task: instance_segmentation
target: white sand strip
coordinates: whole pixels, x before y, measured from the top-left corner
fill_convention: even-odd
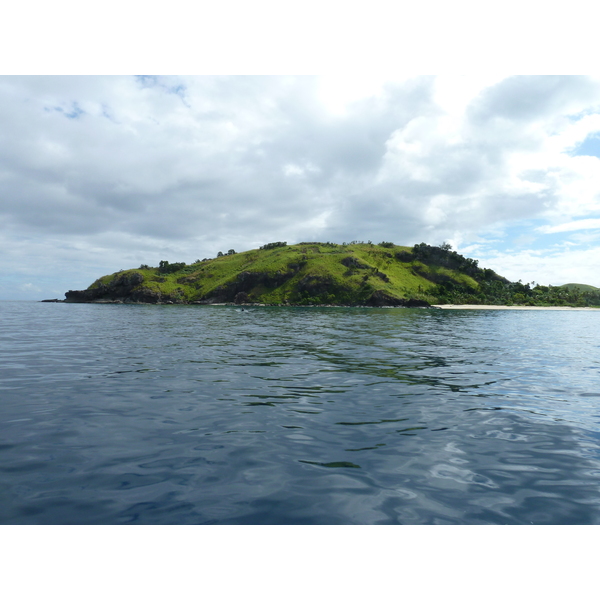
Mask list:
[[[598,311],[600,308],[582,307],[548,306],[550,307],[530,306],[517,306],[495,305],[460,305],[446,304],[444,305],[434,305],[436,308],[462,310],[468,309],[485,310],[546,310],[569,311]]]

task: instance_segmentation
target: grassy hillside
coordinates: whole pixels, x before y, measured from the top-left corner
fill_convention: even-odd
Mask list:
[[[585,284],[573,283],[568,283],[559,287],[561,288],[569,290],[569,291],[578,290],[582,292],[592,292],[599,291],[600,288]]]
[[[360,305],[405,304],[410,300],[424,305],[438,300],[437,289],[440,283],[451,284],[474,291],[478,288],[479,271],[474,260],[452,261],[448,252],[445,261],[431,259],[427,252],[436,250],[423,244],[412,248],[390,244],[355,243],[339,245],[331,243],[303,243],[289,246],[282,242],[276,242],[248,252],[233,253],[188,265],[181,263],[170,264],[162,260],[158,267],[145,266],[101,277],[83,292],[67,292],[67,301],[77,302],[96,301],[163,302],[183,303],[202,302],[253,302],[271,304],[331,304]]]
[[[575,294],[581,303],[582,291],[565,289],[559,299],[555,292],[558,288],[531,288],[526,284],[512,283],[489,269],[479,269],[477,261],[461,256],[446,245],[435,247],[420,243],[412,247],[398,246],[388,242],[377,244],[358,242],[340,245],[331,243],[302,243],[288,246],[285,242],[274,242],[257,249],[239,253],[233,252],[190,264],[161,261],[158,267],[143,266],[101,277],[86,290],[66,292],[66,302],[220,303],[224,302],[305,305],[331,304],[380,306],[385,305],[422,306],[440,303],[481,303],[510,304],[569,303],[569,294]],[[553,293],[556,298],[548,300]]]

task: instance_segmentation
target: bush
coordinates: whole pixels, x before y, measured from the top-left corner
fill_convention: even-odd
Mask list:
[[[171,264],[167,261],[160,261],[158,269],[160,273],[166,274],[175,272],[185,267],[186,263],[185,262],[175,263],[171,263]]]
[[[287,242],[273,242],[264,245],[260,247],[260,250],[266,250],[273,249],[279,247],[283,247],[287,245]]]

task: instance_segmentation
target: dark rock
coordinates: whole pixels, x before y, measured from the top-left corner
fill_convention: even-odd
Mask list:
[[[144,281],[144,277],[141,273],[137,272],[131,273],[124,273],[119,275],[112,280],[109,287],[117,289],[121,288],[126,289],[131,289],[139,285]]]
[[[65,295],[65,302],[70,303],[81,303],[92,302],[101,298],[102,298],[107,289],[107,286],[100,286],[96,288],[84,290],[69,290]]]
[[[405,299],[397,298],[386,293],[380,290],[376,290],[370,296],[365,303],[368,306],[405,306]]]
[[[234,302],[237,295],[242,292],[248,294],[257,286],[261,285],[267,288],[275,288],[281,285],[294,276],[295,272],[290,270],[285,272],[279,271],[274,273],[266,272],[243,271],[233,280],[212,290],[209,298],[204,298],[204,300],[210,300],[211,303]]]
[[[400,261],[403,262],[411,262],[415,260],[415,259],[414,255],[410,252],[404,251],[400,251],[396,253],[395,254],[395,258]]]
[[[430,307],[429,303],[423,300],[417,299],[413,299],[397,298],[386,293],[381,290],[376,290],[365,303],[368,306],[401,306],[409,308],[416,307]]]
[[[409,308],[416,307],[430,307],[431,305],[427,302],[423,300],[417,299],[409,299],[405,301],[404,306]]]
[[[178,301],[170,296],[163,296],[157,291],[144,287],[140,287],[144,280],[144,276],[140,273],[134,272],[120,274],[114,277],[112,281],[108,285],[100,283],[95,287],[84,290],[74,291],[70,290],[65,294],[66,298],[64,302],[73,303],[106,302],[151,303],[153,304],[170,301]]]
[[[349,256],[341,260],[341,264],[351,269],[369,269],[372,268],[368,265],[359,261],[359,260],[351,256]]]
[[[445,273],[428,270],[424,267],[422,265],[416,264],[411,269],[414,274],[430,281],[437,284],[450,284],[454,285],[456,283],[454,279]]]
[[[307,265],[307,261],[305,260],[298,263],[294,262],[292,262],[288,263],[287,267],[289,271],[293,271],[291,272],[296,273],[299,271],[304,267]]]
[[[145,287],[141,287],[130,294],[130,297],[133,302],[146,303],[151,303],[153,304],[161,302],[162,296],[160,292]]]
[[[324,276],[308,275],[298,282],[297,288],[299,292],[306,292],[312,296],[318,296],[322,294],[327,293],[333,290],[335,283],[331,276]]]

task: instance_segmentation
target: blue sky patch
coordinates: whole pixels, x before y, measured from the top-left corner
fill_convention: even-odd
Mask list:
[[[571,154],[573,156],[589,156],[600,157],[600,134],[596,133],[588,136]]]
[[[546,251],[570,244],[581,247],[588,247],[593,239],[589,232],[572,231],[549,233],[543,233],[537,229],[549,223],[547,221],[540,219],[532,219],[515,224],[506,227],[502,237],[482,246],[480,253],[484,254],[492,250],[507,253],[526,251]]]

